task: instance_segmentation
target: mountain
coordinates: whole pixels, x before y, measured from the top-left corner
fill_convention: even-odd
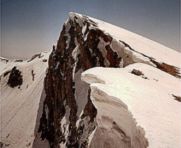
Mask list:
[[[2,58],[0,64],[4,66],[1,70],[1,104],[2,109],[1,118],[1,134],[2,136],[1,145],[11,147],[55,148],[62,147],[74,148],[78,147],[85,148],[118,148],[122,147],[127,148],[160,148],[167,147],[178,148],[181,144],[181,120],[180,116],[181,110],[181,75],[180,71],[181,67],[181,53],[173,50],[153,41],[126,30],[110,24],[90,17],[75,13],[70,13],[68,19],[64,24],[57,45],[53,49],[51,53],[42,53],[33,57],[28,61],[11,61]]]

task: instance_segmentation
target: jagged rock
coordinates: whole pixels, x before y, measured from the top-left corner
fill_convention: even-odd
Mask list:
[[[9,78],[7,84],[11,87],[13,88],[14,87],[22,85],[23,81],[23,80],[22,76],[21,71],[20,71],[15,67],[13,67],[9,76]]]
[[[89,27],[95,26],[96,28],[96,23],[86,17],[82,17],[82,20],[79,16],[72,15],[67,23],[63,27],[56,49],[53,50],[50,56],[49,63],[49,67],[47,75],[45,79],[45,85],[46,97],[44,106],[43,117],[42,115],[39,131],[42,132],[42,138],[46,138],[49,142],[51,147],[57,147],[60,143],[64,143],[68,147],[87,147],[88,139],[89,136],[94,129],[96,124],[94,120],[96,114],[96,110],[90,99],[88,99],[88,90],[84,92],[83,96],[85,96],[85,98],[82,97],[80,93],[76,91],[75,85],[80,82],[75,80],[75,76],[79,71],[83,71],[92,67],[99,66],[115,67],[119,67],[121,59],[115,51],[111,49],[111,45],[112,37],[108,35],[104,34],[103,30],[97,29],[89,29]],[[64,134],[61,128],[62,124],[61,122],[64,117],[66,113],[66,107],[68,107],[70,111],[69,116],[66,120],[69,122],[68,127],[68,133]],[[78,97],[85,106],[85,109],[84,107],[80,109],[77,101]],[[48,116],[45,116],[45,106],[49,107],[48,108]],[[83,111],[80,119],[78,112],[77,114],[78,109]],[[90,131],[85,135],[84,132],[90,126],[91,131]],[[83,28],[80,24],[81,23],[85,25],[84,32],[82,32]],[[79,118],[81,125],[75,125]],[[86,136],[83,142],[82,139],[82,135]],[[80,73],[77,77],[80,79]],[[81,127],[82,132],[79,131]],[[104,43],[108,45],[104,46]],[[86,120],[89,122],[86,124]]]

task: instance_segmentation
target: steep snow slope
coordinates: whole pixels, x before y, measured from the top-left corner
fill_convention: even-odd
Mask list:
[[[1,91],[0,98],[0,105],[1,111],[0,118],[1,120],[0,125],[1,141],[5,147],[16,148],[21,148],[30,147],[34,138],[34,133],[36,121],[37,114],[39,106],[39,103],[41,96],[43,88],[43,83],[47,66],[47,60],[50,53],[42,53],[35,57],[31,60],[18,62],[13,61],[5,63],[3,63],[4,67],[1,71],[0,80]],[[14,66],[20,71],[23,79],[23,82],[21,86],[12,88],[7,84],[11,71]],[[1,65],[2,67],[2,63],[0,63]]]
[[[119,129],[122,129],[127,137],[133,139],[132,144],[133,142],[134,147],[142,147],[140,146],[136,146],[134,136],[135,127],[130,125],[130,118],[134,119],[138,126],[142,127],[145,133],[145,136],[148,142],[150,148],[163,148],[170,147],[177,148],[181,146],[181,120],[180,116],[181,112],[181,103],[175,100],[174,95],[181,96],[181,81],[174,77],[170,75],[152,67],[148,65],[139,63],[137,64],[133,64],[123,69],[121,68],[96,68],[90,69],[86,71],[82,74],[82,79],[90,84],[91,90],[91,98],[98,112],[98,114],[96,118],[98,125],[97,129],[95,129],[92,141],[93,145],[103,145],[106,139],[110,139],[118,145],[112,147],[119,147],[120,143],[116,141],[116,135],[113,135],[114,131],[109,130],[113,128],[113,122],[115,122]],[[138,76],[131,73],[133,69],[139,70],[144,74],[139,76]],[[121,111],[121,107],[132,114],[132,117],[125,116],[124,112]],[[103,134],[106,128],[106,130],[113,134]],[[99,142],[95,139],[101,135],[101,139]],[[110,140],[109,145],[113,144]]]

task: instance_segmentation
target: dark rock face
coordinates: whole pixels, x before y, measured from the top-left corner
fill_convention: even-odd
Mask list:
[[[23,79],[20,71],[15,67],[13,67],[10,73],[9,78],[7,83],[10,87],[14,88],[14,87],[22,85],[23,81]]]
[[[87,97],[83,101],[87,102],[84,108],[82,108],[82,113],[80,119],[77,114],[78,108],[78,102],[76,102],[76,98],[79,97],[79,93],[76,97],[75,92],[76,92],[74,76],[80,70],[84,71],[92,67],[100,66],[107,67],[118,67],[121,59],[111,48],[110,44],[112,39],[109,35],[105,35],[102,31],[98,29],[94,30],[95,29],[89,30],[90,25],[96,26],[96,23],[85,17],[82,22],[86,28],[85,32],[82,34],[82,27],[76,20],[76,15],[74,19],[70,19],[64,26],[57,44],[56,50],[55,46],[50,56],[49,61],[49,66],[47,74],[45,80],[45,88],[46,96],[43,109],[43,113],[41,119],[39,129],[42,139],[46,138],[49,141],[50,147],[54,148],[59,147],[59,143],[64,143],[68,147],[87,147],[88,137],[95,128],[96,124],[95,119],[97,112],[90,98],[90,89],[87,93]],[[104,55],[98,47],[100,41],[100,37],[104,42],[110,43],[106,45],[105,50],[108,53]],[[62,127],[62,119],[66,116],[68,122],[67,129],[67,136]],[[78,122],[78,125],[75,123]],[[79,118],[79,122],[77,121]]]

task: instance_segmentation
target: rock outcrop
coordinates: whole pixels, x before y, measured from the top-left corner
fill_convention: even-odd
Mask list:
[[[13,67],[10,73],[10,74],[7,84],[11,87],[13,88],[14,87],[22,85],[23,81],[23,79],[20,71],[15,67]]]
[[[103,30],[97,29],[88,29],[92,27],[96,27],[96,23],[86,17],[81,17],[81,18],[77,15],[71,14],[69,20],[65,23],[56,47],[52,52],[49,59],[49,66],[47,74],[45,80],[45,88],[46,96],[43,109],[43,112],[40,123],[39,131],[41,134],[42,139],[46,138],[49,142],[51,147],[58,147],[59,144],[63,144],[67,147],[87,147],[88,142],[88,138],[96,126],[95,118],[97,113],[96,109],[92,103],[89,97],[89,90],[87,85],[80,81],[81,72],[82,72],[92,67],[100,66],[105,67],[119,67],[120,62],[121,58],[116,52],[112,50],[110,44],[112,40],[111,36],[104,34]],[[108,44],[105,47],[104,43]]]

